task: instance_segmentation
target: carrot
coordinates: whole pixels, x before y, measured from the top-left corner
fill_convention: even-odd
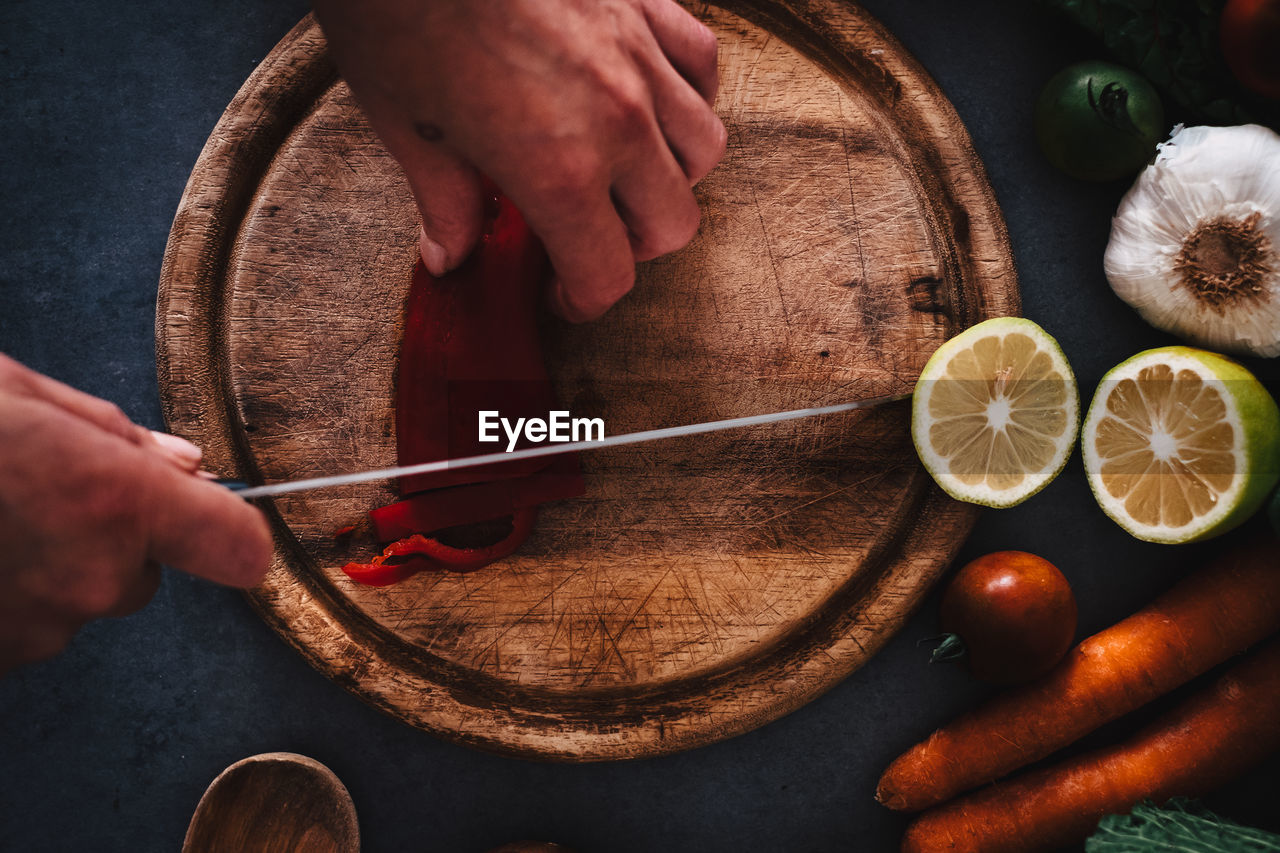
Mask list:
[[[917,810],[938,804],[959,793],[995,779],[1046,756],[1102,725],[1156,698],[1280,629],[1280,545],[1271,537],[1231,551],[1207,567],[1189,576],[1146,608],[1079,644],[1060,665],[1038,682],[1002,694],[942,728],[895,760],[880,778],[876,799],[894,810]]]
[[[1106,814],[1125,813],[1144,798],[1162,802],[1177,796],[1200,796],[1240,774],[1280,747],[1280,640],[1274,640],[1231,669],[1211,687],[1192,696],[1126,743],[1100,750],[998,784],[922,814],[907,830],[902,846],[903,853],[974,851],[978,853],[1009,853],[1054,849],[1083,840]]]

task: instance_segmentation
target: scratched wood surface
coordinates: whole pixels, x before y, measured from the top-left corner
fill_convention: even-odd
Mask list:
[[[449,738],[499,751],[573,761],[651,755],[703,744],[753,728],[798,707],[852,672],[896,630],[966,537],[975,512],[942,496],[916,462],[905,402],[875,411],[588,454],[586,496],[543,509],[535,534],[513,558],[474,574],[423,574],[386,590],[354,586],[337,567],[375,552],[367,537],[339,544],[332,532],[395,496],[382,484],[297,494],[265,504],[278,541],[274,569],[250,597],[265,619],[318,668],[381,709]],[[834,0],[696,6],[720,37],[722,85],[717,107],[729,130],[728,155],[699,188],[703,225],[688,249],[640,267],[636,289],[601,321],[578,328],[547,318],[543,331],[552,380],[573,414],[604,418],[609,434],[907,391],[935,346],[971,322],[1018,309],[1016,282],[1003,223],[967,134],[943,94],[889,34],[859,8]],[[253,481],[272,481],[394,464],[393,381],[416,232],[414,207],[398,168],[378,143],[326,55],[323,36],[308,18],[254,72],[209,139],[177,214],[162,274],[157,326],[161,387],[170,428],[204,445],[211,469]]]

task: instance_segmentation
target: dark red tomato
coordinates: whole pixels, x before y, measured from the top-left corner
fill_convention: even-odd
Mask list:
[[[940,621],[947,634],[933,659],[950,659],[963,655],[974,677],[997,684],[1023,683],[1042,675],[1060,661],[1072,645],[1077,621],[1077,605],[1067,580],[1053,564],[1030,553],[1006,550],[982,556],[963,567],[951,581],[943,596]]]
[[[1280,0],[1227,0],[1220,21],[1220,41],[1225,61],[1238,81],[1246,87],[1268,98],[1280,99]]]

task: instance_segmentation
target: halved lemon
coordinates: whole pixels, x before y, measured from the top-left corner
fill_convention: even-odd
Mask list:
[[[1079,423],[1079,398],[1074,376],[1057,342],[1033,321],[1003,316],[979,323],[944,343],[926,363],[913,393],[912,434],[921,461],[937,483],[955,499],[996,507],[1018,504],[1047,485],[1063,468],[1073,448]]]
[[[1135,537],[1152,542],[1179,543],[1208,538],[1227,531],[1254,514],[1280,476],[1280,410],[1261,383],[1243,366],[1221,355],[1189,347],[1174,346],[1144,351],[1121,363],[1103,376],[1082,429],[1082,453],[1090,484],[1101,509]]]

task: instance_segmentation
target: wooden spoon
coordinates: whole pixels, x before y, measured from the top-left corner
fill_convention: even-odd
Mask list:
[[[291,753],[276,752],[257,755],[236,762],[219,774],[205,791],[190,822],[183,845],[183,853],[224,853],[229,850],[244,853],[358,853],[360,847],[358,825],[354,805],[344,785],[328,768],[311,758]]]

